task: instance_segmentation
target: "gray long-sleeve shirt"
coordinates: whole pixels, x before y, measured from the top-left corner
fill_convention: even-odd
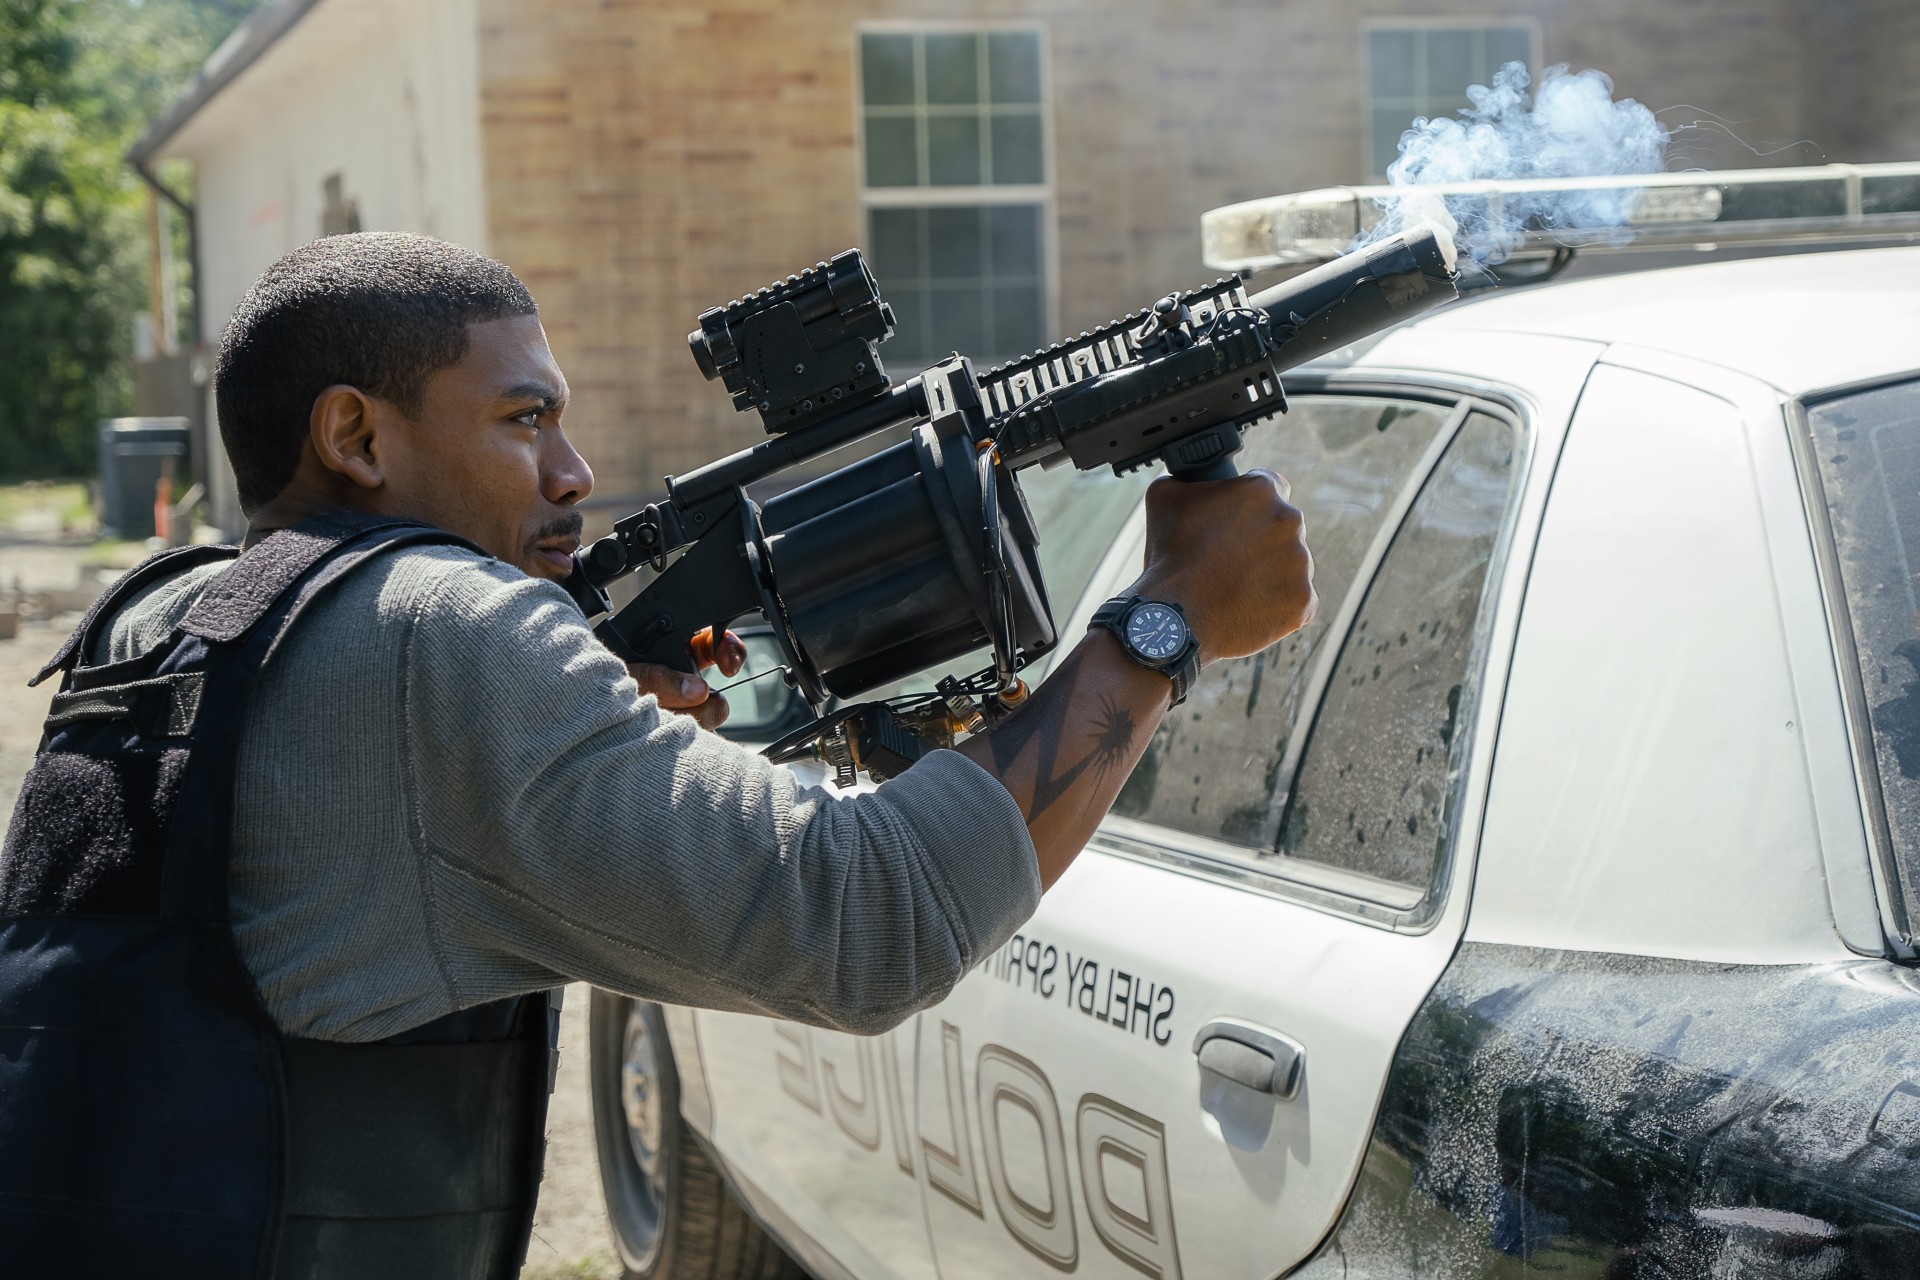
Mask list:
[[[353,1042],[382,1038],[460,1008],[577,979],[654,1000],[775,1015],[855,1031],[876,1031],[935,1001],[1033,912],[1040,894],[1033,849],[1017,805],[997,781],[959,753],[937,752],[873,793],[844,797],[801,786],[792,775],[645,698],[559,588],[462,549],[435,547],[398,550],[360,568],[307,612],[263,673],[247,715],[239,758],[230,899],[237,949],[284,1033]],[[125,659],[161,641],[223,565],[188,570],[147,590],[121,610],[93,661]]]

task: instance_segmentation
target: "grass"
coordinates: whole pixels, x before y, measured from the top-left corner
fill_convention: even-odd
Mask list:
[[[18,484],[0,486],[0,528],[11,528],[24,516],[50,511],[56,516],[62,526],[90,523],[93,517],[87,483],[80,481],[31,481]]]
[[[144,541],[105,539],[97,539],[85,549],[81,563],[90,568],[125,569],[132,566],[148,555],[147,545]]]

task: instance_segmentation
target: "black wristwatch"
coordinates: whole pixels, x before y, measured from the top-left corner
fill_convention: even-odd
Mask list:
[[[1199,642],[1192,634],[1180,606],[1135,596],[1110,598],[1094,612],[1089,627],[1104,627],[1118,636],[1124,652],[1134,662],[1167,675],[1173,682],[1173,706],[1183,702],[1198,671]]]

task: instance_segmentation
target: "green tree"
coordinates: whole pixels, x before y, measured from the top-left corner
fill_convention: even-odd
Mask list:
[[[127,412],[131,401],[129,369],[133,315],[146,308],[145,189],[123,159],[126,148],[217,42],[250,9],[252,0],[0,0],[0,479],[80,474],[93,469],[93,427],[98,418]]]

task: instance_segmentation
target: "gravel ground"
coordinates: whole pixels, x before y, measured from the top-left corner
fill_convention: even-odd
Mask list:
[[[523,1280],[618,1280],[620,1274],[604,1217],[592,1131],[586,1055],[588,988],[578,983],[568,989],[562,1011],[560,1072],[549,1114],[547,1168]],[[69,611],[48,619],[23,621],[15,638],[0,640],[0,825],[10,819],[21,781],[32,761],[51,688],[28,689],[25,682],[53,652],[78,619]],[[0,543],[0,591],[9,599],[24,596],[76,609],[87,596],[94,576],[85,546],[12,540]]]

